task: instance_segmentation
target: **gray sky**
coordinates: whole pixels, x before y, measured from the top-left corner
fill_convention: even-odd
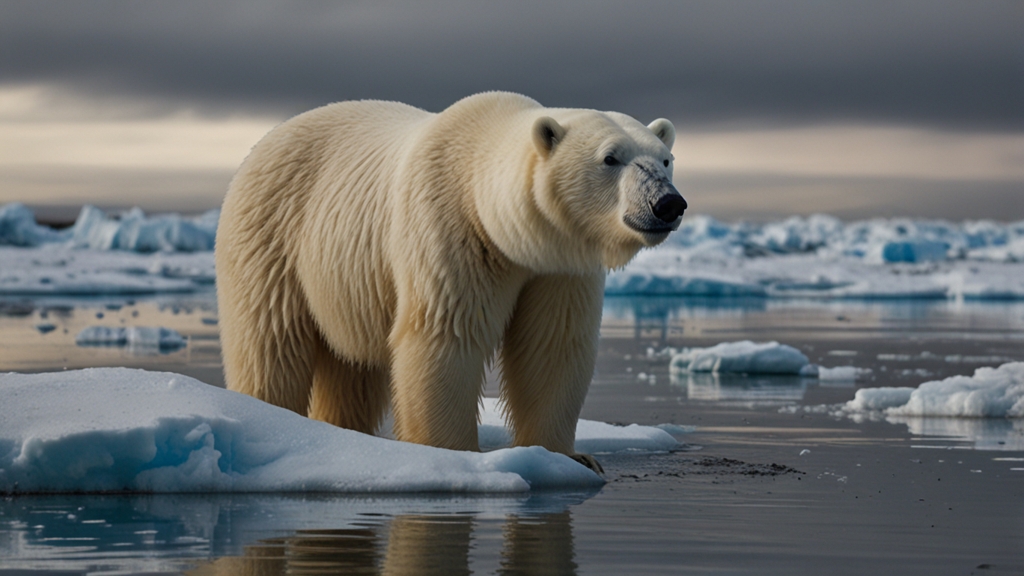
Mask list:
[[[112,206],[138,204],[151,209],[198,209],[218,204],[232,170],[262,133],[284,118],[331,101],[366,98],[399,100],[437,112],[466,94],[495,89],[523,92],[546,105],[619,110],[646,122],[666,116],[680,129],[676,178],[694,209],[726,218],[824,211],[847,217],[899,214],[961,218],[1024,219],[1024,1],[987,1],[583,2],[109,2],[0,2],[0,200],[29,200],[36,205],[91,202]]]

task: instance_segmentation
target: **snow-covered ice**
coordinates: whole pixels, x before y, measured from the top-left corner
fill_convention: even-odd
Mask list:
[[[186,339],[175,330],[163,327],[123,327],[91,326],[84,329],[76,335],[75,341],[78,346],[127,346],[133,348],[154,348],[164,350],[173,350],[186,346]]]
[[[1024,222],[1001,224],[989,221],[954,223],[939,221],[899,219],[878,219],[845,224],[834,218],[819,215],[806,218],[793,217],[781,222],[724,224],[704,215],[685,219],[680,229],[658,248],[641,252],[628,266],[610,274],[606,284],[607,294],[650,294],[704,296],[755,296],[785,298],[845,298],[868,299],[890,298],[967,299],[1024,299]]]
[[[9,373],[0,378],[0,492],[96,492],[109,491],[174,492],[230,491],[381,492],[516,492],[549,487],[593,487],[603,483],[599,476],[567,457],[536,447],[505,448],[483,453],[451,451],[365,435],[318,422],[240,394],[210,386],[183,375],[118,368],[99,368],[76,371],[30,375]],[[580,421],[576,446],[594,453],[627,450],[668,450],[680,445],[664,430],[638,426],[618,427],[596,422]],[[493,402],[489,402],[480,432],[485,445],[504,445],[487,440],[504,432]]]

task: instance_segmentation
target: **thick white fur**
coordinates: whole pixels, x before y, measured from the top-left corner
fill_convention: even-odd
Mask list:
[[[545,109],[531,99],[511,93],[484,93],[464,99],[437,115],[398,103],[370,101],[336,103],[307,112],[280,125],[257,144],[232,181],[222,210],[216,249],[221,334],[227,387],[330,423],[373,433],[391,401],[398,439],[462,450],[478,450],[476,419],[485,365],[500,347],[503,393],[517,442],[572,454],[575,424],[593,372],[606,268],[626,264],[642,246],[658,243],[668,234],[642,234],[622,224],[622,213],[638,202],[628,169],[613,170],[603,164],[606,154],[646,158],[660,166],[669,159],[674,130],[666,120],[654,121],[651,130],[625,115],[573,109]]]

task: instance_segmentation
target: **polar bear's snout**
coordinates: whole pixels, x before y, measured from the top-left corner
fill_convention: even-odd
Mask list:
[[[673,185],[668,184],[662,196],[650,205],[653,214],[660,220],[667,223],[671,223],[678,219],[689,205]]]

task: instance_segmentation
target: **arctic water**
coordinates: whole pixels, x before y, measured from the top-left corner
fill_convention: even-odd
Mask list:
[[[909,386],[1023,358],[1024,304],[913,301],[841,302],[722,299],[699,301],[677,297],[608,297],[597,370],[582,417],[609,423],[663,425],[685,445],[681,451],[599,454],[607,482],[603,488],[507,495],[155,494],[14,496],[0,502],[0,566],[12,573],[347,573],[549,573],[553,574],[800,573],[971,573],[981,567],[1012,574],[1024,568],[1024,455],[1021,430],[1014,419],[850,419],[804,408],[842,404],[864,387]],[[0,369],[39,372],[98,366],[131,366],[190,375],[215,386],[221,385],[215,300],[210,291],[190,295],[77,300],[7,299],[0,322]],[[664,350],[742,340],[786,342],[821,366],[855,366],[872,372],[858,381],[821,381],[793,376],[707,374],[671,375]],[[187,346],[171,351],[150,348],[78,346],[73,338],[82,328],[96,324],[165,326],[184,335]],[[495,396],[497,384],[491,373],[486,395]]]

